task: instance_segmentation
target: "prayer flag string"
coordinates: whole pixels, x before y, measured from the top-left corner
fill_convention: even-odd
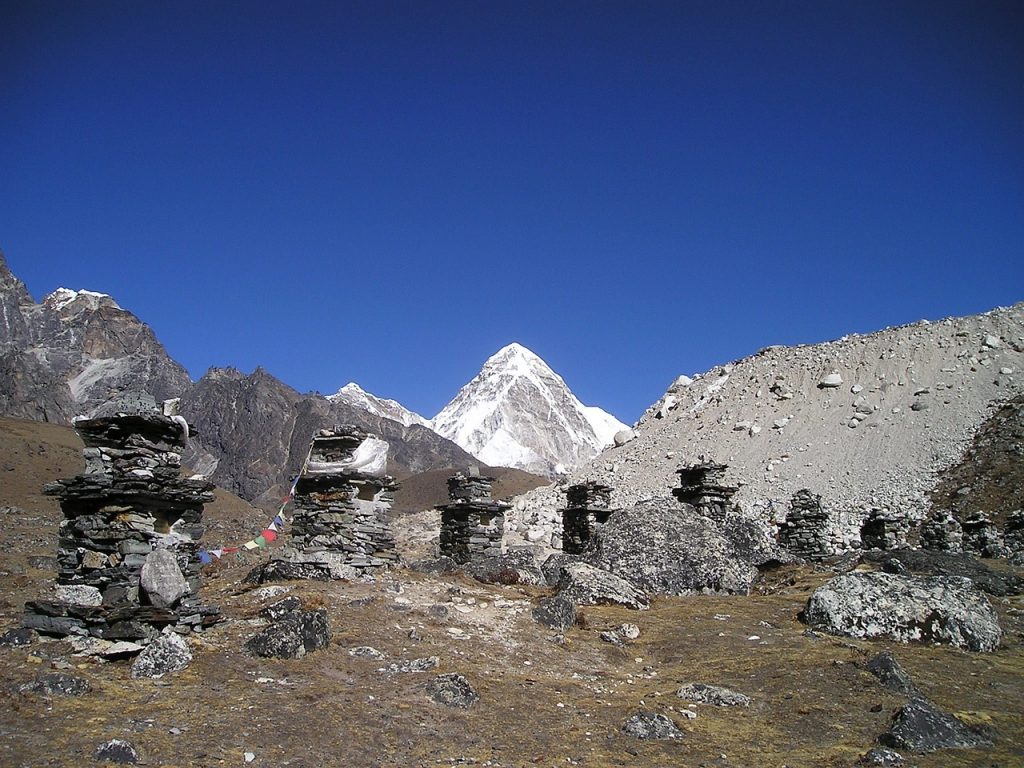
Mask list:
[[[244,560],[244,552],[265,548],[279,537],[281,531],[289,520],[285,515],[285,510],[288,504],[293,501],[299,479],[305,471],[309,461],[308,454],[299,472],[295,477],[288,492],[282,501],[279,509],[272,521],[258,536],[239,547],[228,547],[209,550],[201,549],[196,553],[202,565],[206,565],[220,559],[229,554],[235,554],[238,560]]]

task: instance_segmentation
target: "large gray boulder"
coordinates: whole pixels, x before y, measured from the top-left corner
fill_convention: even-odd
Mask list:
[[[649,605],[647,597],[631,583],[620,577],[599,568],[583,563],[568,563],[562,568],[558,594],[578,605],[617,604],[638,610],[648,609]]]
[[[623,578],[650,594],[685,595],[699,593],[748,594],[759,573],[759,567],[792,560],[791,556],[781,550],[758,522],[738,515],[728,515],[724,521],[718,522],[698,514],[691,506],[670,501],[643,502],[613,515],[591,541],[583,557],[588,562]]]
[[[948,644],[974,651],[992,651],[999,645],[1002,633],[996,613],[985,596],[969,579],[954,577],[917,577],[879,572],[853,572],[836,577],[817,589],[808,601],[803,617],[810,627],[831,634],[865,638],[887,637],[902,642],[918,642]]]
[[[156,549],[147,555],[141,571],[141,586],[150,603],[157,608],[173,608],[182,597],[189,593],[190,589],[173,553],[166,549]]]

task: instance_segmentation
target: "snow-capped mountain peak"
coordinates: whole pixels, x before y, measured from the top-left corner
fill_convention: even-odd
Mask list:
[[[481,370],[431,422],[432,428],[487,464],[494,466],[511,466],[548,474],[566,471],[591,458],[612,442],[612,435],[626,426],[599,408],[582,404],[569,389],[562,378],[532,351],[517,342],[502,348],[486,361]]]
[[[416,424],[429,427],[429,423],[425,418],[403,406],[395,400],[381,398],[365,391],[356,382],[349,382],[336,393],[326,398],[334,402],[343,402],[349,405],[366,411],[372,414],[396,421],[406,426]]]

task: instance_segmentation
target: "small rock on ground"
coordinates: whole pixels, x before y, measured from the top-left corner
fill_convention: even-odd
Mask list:
[[[867,662],[866,669],[879,680],[883,687],[893,692],[913,697],[921,697],[921,693],[916,687],[909,676],[889,651],[882,651]]]
[[[623,731],[641,740],[660,740],[679,739],[683,738],[683,734],[671,719],[662,714],[646,711],[642,711],[635,714],[627,720],[623,727]]]
[[[860,758],[857,764],[871,766],[883,766],[886,768],[894,768],[903,765],[904,760],[901,754],[893,750],[885,748],[873,748]]]
[[[168,633],[161,636],[142,651],[132,664],[131,673],[131,678],[159,678],[165,674],[185,669],[192,660],[192,653],[186,640],[176,633]]]
[[[552,629],[563,631],[574,625],[577,615],[577,609],[575,603],[568,597],[562,594],[557,594],[552,597],[542,599],[532,612],[533,618],[539,623]]]
[[[454,673],[450,673],[437,676],[427,683],[426,690],[431,699],[446,706],[457,708],[467,709],[479,700],[479,696],[464,676]]]
[[[139,762],[140,758],[139,753],[132,743],[121,739],[113,739],[99,745],[93,754],[96,760],[122,764],[134,764]]]
[[[23,646],[31,644],[37,636],[34,630],[27,628],[16,628],[0,634],[0,647],[10,647]]]
[[[52,673],[38,676],[33,682],[21,686],[20,691],[35,693],[46,696],[60,695],[65,696],[78,696],[83,695],[91,691],[91,686],[87,680],[63,673]]]
[[[711,704],[717,706],[749,706],[751,702],[750,697],[720,686],[710,685],[699,683],[692,683],[680,687],[677,692],[677,696],[685,700],[700,703]]]

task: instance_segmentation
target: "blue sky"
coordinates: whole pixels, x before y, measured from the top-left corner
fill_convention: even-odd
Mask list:
[[[196,379],[210,366],[263,367],[301,391],[332,392],[349,380],[431,416],[504,344],[518,340],[546,359],[582,399],[631,422],[680,373],[698,372],[773,344],[812,342],[921,319],[971,313],[1024,300],[1024,6],[1019,3],[646,2],[299,2],[8,2],[0,5],[0,170],[0,249],[37,299],[60,285],[104,291],[141,317]]]

